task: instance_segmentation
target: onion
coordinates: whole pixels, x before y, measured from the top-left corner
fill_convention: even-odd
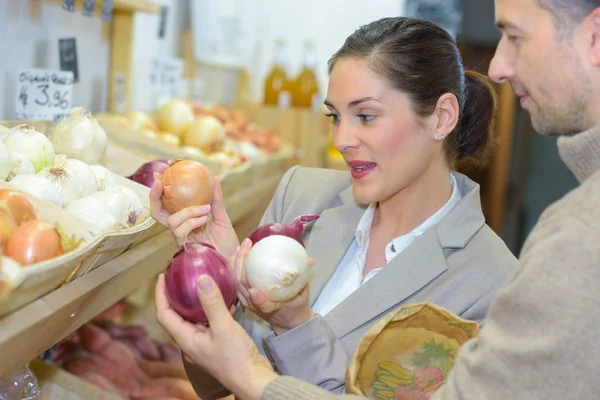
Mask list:
[[[32,175],[29,174],[25,175],[18,175],[12,179],[11,178],[10,184],[19,190],[41,200],[59,207],[62,205],[61,194],[54,184],[45,178],[39,175]]]
[[[206,153],[205,153],[201,150],[195,147],[187,146],[182,146],[181,150],[186,154],[189,158],[199,160],[206,158]]]
[[[224,169],[234,169],[242,164],[242,159],[240,155],[236,153],[230,152],[224,152],[219,152],[213,153],[206,157],[210,160],[216,162]]]
[[[89,197],[97,199],[103,202],[114,212],[112,213],[123,226],[130,227],[136,225],[138,218],[144,210],[144,207],[140,199],[133,190],[124,186],[115,186],[108,186],[105,190],[96,193]]]
[[[9,151],[4,144],[0,140],[0,180],[4,181],[8,178],[12,171],[13,167]]]
[[[0,202],[6,205],[8,210],[16,223],[19,226],[29,221],[37,219],[36,213],[33,206],[26,196],[16,191],[8,189],[0,189]]]
[[[110,206],[93,196],[88,196],[88,197],[76,200],[69,204],[66,208],[66,210],[79,217],[93,224],[97,227],[95,234],[118,230],[124,226],[120,223],[116,214]]]
[[[37,220],[30,221],[18,227],[6,244],[5,255],[25,266],[44,261],[65,254],[61,242],[61,237],[57,229],[53,226],[47,223]]]
[[[38,132],[32,127],[25,124],[14,127],[8,135],[3,140],[4,145],[10,150],[14,152],[19,153],[25,156],[30,160],[37,172],[53,164],[55,154],[53,146],[49,139],[42,133]]]
[[[46,168],[38,174],[50,181],[59,191],[61,195],[61,202],[63,208],[73,201],[94,193],[99,189],[95,174],[86,163],[75,159],[67,159],[63,156],[56,156],[55,166]]]
[[[15,152],[9,151],[10,160],[12,165],[12,169],[6,179],[8,181],[12,180],[16,176],[22,174],[35,174],[35,169],[33,165],[29,159],[25,156],[21,154]]]
[[[11,281],[19,275],[21,270],[21,265],[14,260],[8,257],[4,256],[0,256],[0,279],[4,279],[10,281]],[[2,292],[0,284],[0,293]]]
[[[144,164],[133,174],[130,176],[128,178],[138,183],[151,188],[154,184],[154,180],[153,173],[157,172],[161,174],[169,167],[169,161],[165,159],[161,159],[153,161]]]
[[[90,168],[94,174],[96,178],[98,190],[103,190],[106,186],[115,184],[114,178],[111,172],[106,168],[100,165],[91,165]]]
[[[304,288],[308,281],[310,264],[308,255],[304,247],[295,239],[288,236],[274,235],[262,239],[252,247],[247,257],[245,267],[246,276],[249,286],[261,290],[270,301],[285,301],[294,297]]]
[[[87,111],[83,108],[79,107],[71,110],[71,114],[57,125],[51,138],[54,148],[56,152],[89,164],[96,164],[103,155],[106,150],[108,143],[107,135],[95,118]]]
[[[156,110],[155,116],[158,126],[161,131],[167,131],[172,133],[177,136],[181,136],[184,132],[191,125],[194,120],[194,115],[193,110],[187,102],[177,99],[173,99],[163,105]]]
[[[307,224],[316,220],[321,216],[317,214],[311,214],[298,217],[290,224],[273,223],[262,226],[257,229],[248,237],[254,245],[266,237],[274,235],[280,235],[287,236],[294,239],[304,247],[302,236]]]
[[[156,131],[148,129],[143,129],[137,132],[148,138],[152,138],[153,139],[158,138],[158,134]]]
[[[154,131],[158,130],[156,122],[152,120],[150,116],[143,112],[130,112],[126,114],[127,119],[131,122],[131,126],[133,130],[137,131],[142,130],[149,130]]]
[[[17,227],[17,225],[13,217],[8,209],[5,205],[0,204],[0,250],[3,248],[4,244],[12,235]]]
[[[209,170],[202,163],[192,160],[179,160],[170,165],[163,174],[161,180],[164,187],[162,198],[162,205],[171,215],[185,208],[192,206],[211,204],[213,195],[213,178]]]
[[[166,143],[168,143],[174,146],[178,146],[181,145],[181,138],[169,132],[162,132],[156,137],[160,140]]]
[[[183,145],[195,147],[208,152],[215,151],[221,148],[226,137],[226,133],[223,125],[217,118],[210,116],[204,116],[196,119],[187,130],[183,133]]]
[[[0,141],[1,141],[10,133],[11,129],[4,126],[0,125]]]
[[[196,281],[199,276],[205,274],[210,275],[216,282],[228,307],[232,305],[237,297],[238,283],[231,267],[223,256],[215,250],[213,246],[201,243],[191,243],[179,249],[169,262],[165,274],[165,281],[167,297],[174,310],[184,318],[195,323],[208,323],[207,319],[199,301],[196,290]]]

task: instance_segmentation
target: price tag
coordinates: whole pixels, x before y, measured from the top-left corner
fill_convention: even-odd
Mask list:
[[[94,13],[95,1],[96,0],[84,0],[84,4],[82,14],[87,17],[92,17]]]
[[[170,99],[178,96],[183,69],[183,60],[178,58],[164,57],[157,57],[152,60],[150,75],[150,81],[156,97],[159,104]]]
[[[66,39],[59,39],[59,49],[60,69],[63,71],[72,71],[73,73],[75,83],[79,82],[78,67],[78,63],[76,42],[75,38],[68,38]]]
[[[20,72],[18,76],[16,111],[16,118],[20,120],[30,120],[59,121],[68,116],[71,109],[72,99],[73,75],[72,71],[62,71],[38,69],[28,69]]]
[[[63,0],[63,3],[62,8],[67,11],[72,12],[74,12],[75,6],[75,0]]]
[[[112,17],[113,7],[113,0],[104,0],[102,4],[102,19],[105,21],[111,21]]]

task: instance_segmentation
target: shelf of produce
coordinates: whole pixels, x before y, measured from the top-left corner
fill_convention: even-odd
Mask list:
[[[159,234],[100,267],[47,295],[8,315],[0,320],[0,352],[3,360],[0,366],[0,377],[12,372],[30,361],[78,328],[138,288],[141,282],[148,280],[162,271],[175,250],[175,245],[168,230]]]

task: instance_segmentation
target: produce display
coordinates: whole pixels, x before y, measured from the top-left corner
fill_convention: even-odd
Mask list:
[[[121,326],[102,318],[97,319],[84,325],[57,346],[57,351],[54,356],[52,362],[84,380],[108,392],[126,399],[149,399],[164,398],[186,400],[199,400],[185,374],[179,349],[171,345],[150,338],[145,327],[139,325]]]
[[[153,139],[178,147],[185,154],[191,158],[200,160],[204,159],[217,162],[225,169],[232,169],[238,167],[247,161],[257,159],[263,155],[277,152],[281,146],[281,141],[277,132],[251,123],[245,113],[240,110],[217,107],[206,107],[187,100],[173,99],[160,107],[152,113],[146,113],[138,111],[128,113],[123,116],[112,117],[119,123],[130,128],[145,139]]]
[[[112,173],[98,163],[106,150],[108,143],[106,133],[93,116],[82,108],[74,108],[69,116],[58,124],[49,138],[44,134],[25,124],[18,125],[8,130],[0,143],[0,178],[19,190],[56,206],[62,208],[95,225],[97,229],[94,233],[99,234],[126,229],[140,224],[148,218],[148,213],[138,195],[132,189],[115,183]]]
[[[26,196],[16,191],[7,189],[0,189],[0,281],[9,281],[19,273],[22,268],[60,256],[74,249],[80,244],[80,240],[68,237],[59,227],[39,219],[33,206]]]

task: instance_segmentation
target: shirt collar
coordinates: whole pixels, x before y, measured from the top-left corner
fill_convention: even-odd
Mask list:
[[[395,238],[391,242],[387,247],[393,245],[398,248],[402,248],[406,247],[400,242],[409,237],[415,237],[419,236],[436,224],[461,200],[461,196],[455,176],[451,172],[450,177],[452,188],[452,192],[450,198],[439,210],[410,232]],[[377,203],[371,203],[361,218],[357,226],[355,237],[357,244],[363,252],[368,248],[371,228],[376,208]],[[388,262],[399,252],[394,252],[392,257],[386,257]]]

